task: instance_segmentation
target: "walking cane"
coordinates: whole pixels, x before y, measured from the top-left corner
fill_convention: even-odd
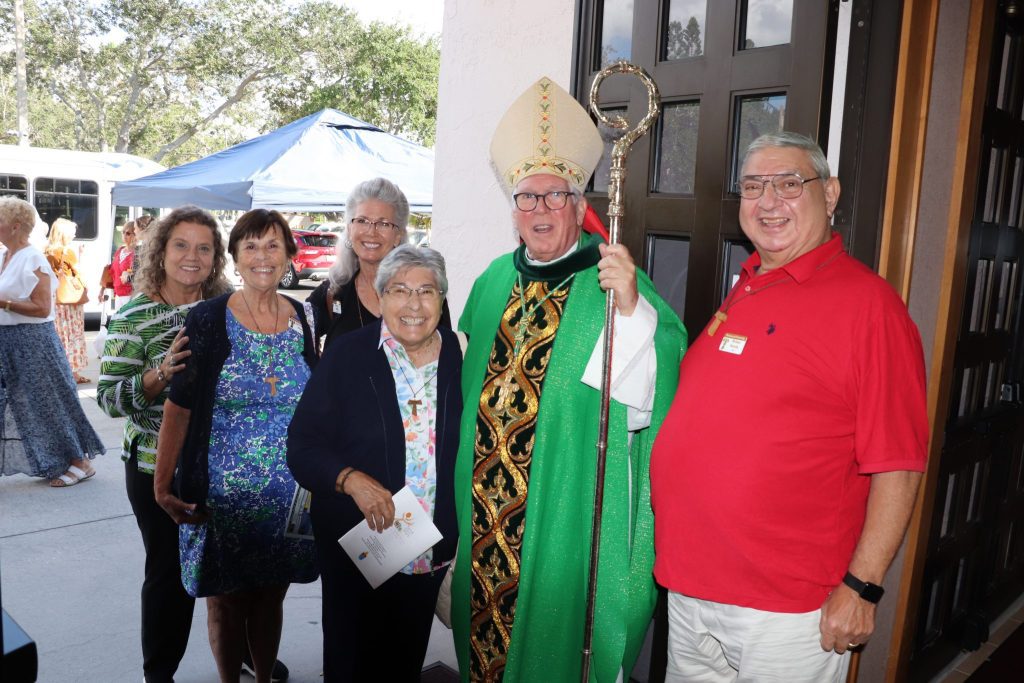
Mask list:
[[[596,74],[589,93],[589,107],[599,121],[607,127],[626,131],[613,143],[608,191],[609,201],[610,245],[618,244],[621,222],[625,212],[623,193],[626,174],[626,159],[632,144],[648,131],[660,112],[660,95],[655,83],[643,68],[624,61],[617,61]],[[597,449],[597,461],[590,559],[581,681],[588,683],[591,659],[603,499],[611,386],[611,365],[614,324],[614,292],[610,288],[606,294],[600,416]],[[620,115],[611,120],[598,107],[598,90],[605,77],[617,73],[637,76],[646,88],[648,96],[648,109],[646,114],[634,128],[630,129],[628,120]]]

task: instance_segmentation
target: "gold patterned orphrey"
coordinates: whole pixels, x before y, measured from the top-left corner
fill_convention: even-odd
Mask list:
[[[608,188],[609,204],[609,244],[618,244],[622,218],[625,214],[624,189],[626,173],[626,159],[633,144],[650,129],[660,112],[660,93],[655,83],[643,68],[624,61],[617,61],[596,74],[589,93],[589,107],[600,123],[610,128],[626,131],[613,144]],[[611,375],[612,341],[614,337],[614,291],[609,289],[606,298],[600,410],[591,547],[581,677],[582,683],[589,683],[600,547],[600,541],[611,388]],[[645,116],[633,128],[624,116],[609,118],[598,106],[598,91],[604,79],[613,74],[633,75],[640,79],[648,94],[648,107]]]

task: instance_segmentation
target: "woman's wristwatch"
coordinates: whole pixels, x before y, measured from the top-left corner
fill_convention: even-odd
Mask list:
[[[167,378],[165,374],[162,370],[163,369],[159,367],[155,370],[157,371],[157,377],[158,381],[162,382],[166,382]]]
[[[4,310],[8,312],[11,312],[11,307],[14,302],[11,300],[7,300],[4,306]]]

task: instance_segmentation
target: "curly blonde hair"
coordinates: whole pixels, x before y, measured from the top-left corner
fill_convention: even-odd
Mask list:
[[[13,197],[0,197],[0,221],[9,223],[11,226],[31,232],[36,223],[36,211],[32,204],[19,198]]]

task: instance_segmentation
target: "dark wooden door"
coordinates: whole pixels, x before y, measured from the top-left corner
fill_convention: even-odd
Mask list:
[[[653,132],[634,145],[627,167],[626,212],[622,239],[663,296],[683,320],[692,337],[699,333],[721,302],[752,248],[738,225],[738,197],[732,190],[743,150],[758,134],[786,130],[805,133],[826,146],[838,0],[579,0],[574,89],[584,106],[595,72],[615,59],[626,59],[645,68],[658,84],[662,98],[662,114]],[[635,123],[647,110],[646,92],[633,80],[615,75],[602,84],[600,105],[605,111],[623,112]],[[657,619],[652,645],[633,673],[638,681],[664,679],[666,623],[663,611]],[[606,137],[606,160],[596,173],[589,198],[603,218],[606,214],[610,135]],[[860,82],[867,72],[859,67],[851,70],[851,79]],[[873,221],[865,229],[878,232]]]
[[[979,185],[969,240],[968,273],[962,317],[954,360],[954,375],[939,471],[939,480],[926,557],[916,631],[911,654],[911,679],[917,681],[929,680],[962,650],[974,650],[988,638],[988,624],[1024,592],[1024,406],[1021,393],[1024,380],[1024,334],[1021,311],[1024,274],[1024,41],[1019,13],[1007,12],[1008,1],[992,7],[998,12],[982,130]]]
[[[701,329],[718,306],[751,248],[738,226],[738,198],[733,189],[740,156],[748,143],[760,133],[792,130],[820,139],[823,146],[831,81],[831,52],[838,2],[741,0],[732,2],[704,0],[667,0],[644,2],[624,0],[583,0],[580,13],[581,31],[577,53],[576,90],[584,100],[595,72],[614,59],[625,58],[644,67],[658,84],[663,100],[663,113],[652,134],[637,142],[629,159],[626,191],[627,213],[622,239],[663,295],[678,312],[693,335]],[[635,122],[646,110],[646,92],[624,76],[608,78],[601,89],[601,107],[625,112]],[[596,173],[591,201],[602,215],[606,209],[607,167]]]

